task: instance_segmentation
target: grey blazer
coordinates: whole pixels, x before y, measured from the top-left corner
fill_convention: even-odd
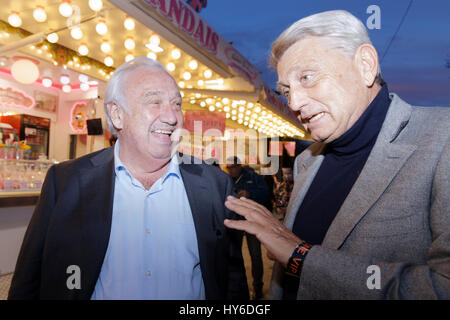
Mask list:
[[[413,107],[402,100],[396,94],[391,94],[392,101],[377,140],[360,175],[329,228],[322,244],[312,247],[304,263],[297,298],[302,299],[450,299],[450,108],[440,107]],[[315,143],[297,157],[294,169],[295,183],[284,224],[291,230],[300,205],[323,160],[324,143]],[[279,263],[275,263],[270,290],[271,299],[281,299],[283,291],[281,284],[284,269]],[[378,265],[380,273],[380,289],[372,287],[375,273],[368,266]]]

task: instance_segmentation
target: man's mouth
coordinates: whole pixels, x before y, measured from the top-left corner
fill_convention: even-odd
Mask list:
[[[155,129],[151,131],[155,133],[168,135],[170,136],[173,132],[173,130],[161,129]]]
[[[310,117],[305,118],[305,122],[308,123],[314,122],[315,121],[319,119],[325,115],[325,113],[323,112],[319,112],[321,113],[318,113]]]

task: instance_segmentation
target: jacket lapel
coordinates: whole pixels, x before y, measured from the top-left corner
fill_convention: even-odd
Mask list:
[[[218,295],[218,289],[215,274],[215,249],[217,237],[216,233],[220,222],[217,221],[212,202],[208,195],[211,193],[206,182],[206,178],[202,177],[203,169],[200,165],[190,164],[183,163],[180,164],[180,172],[182,177],[192,214],[195,227],[199,252],[200,264],[205,287],[205,292],[207,299]]]
[[[93,291],[100,272],[107,249],[111,228],[115,178],[114,169],[114,148],[109,148],[90,159],[92,166],[80,169],[80,189],[82,238],[82,256],[83,266],[80,266],[83,273],[82,277],[82,294],[87,296],[83,297],[89,299]]]
[[[416,148],[417,146],[394,142],[401,132],[407,126],[412,110],[411,106],[404,102],[395,95],[391,95],[392,101],[379,135],[362,171],[351,190],[332,223],[326,235],[322,245],[334,249],[338,249],[355,226],[379,198]]]

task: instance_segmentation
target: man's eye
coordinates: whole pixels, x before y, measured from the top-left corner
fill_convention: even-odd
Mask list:
[[[308,74],[301,76],[301,81],[304,82],[310,81],[312,79],[312,75]]]
[[[284,97],[289,98],[289,94],[290,94],[289,90],[284,90],[282,93]]]

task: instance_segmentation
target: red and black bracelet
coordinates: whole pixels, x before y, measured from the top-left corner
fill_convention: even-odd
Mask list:
[[[301,242],[294,250],[291,255],[288,261],[286,272],[294,276],[300,277],[301,270],[303,265],[303,263],[312,245],[309,244],[305,242]]]

